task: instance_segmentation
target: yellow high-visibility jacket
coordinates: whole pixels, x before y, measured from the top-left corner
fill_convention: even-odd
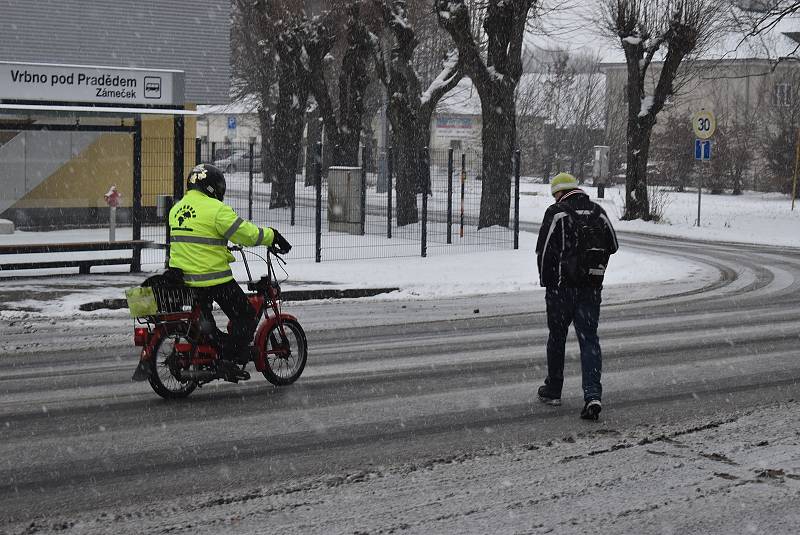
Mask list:
[[[184,273],[184,280],[188,286],[197,287],[215,286],[234,279],[229,264],[236,259],[227,248],[228,241],[244,246],[271,245],[275,236],[270,227],[259,227],[239,217],[231,207],[197,190],[191,190],[169,211],[170,241],[169,266],[181,269]]]

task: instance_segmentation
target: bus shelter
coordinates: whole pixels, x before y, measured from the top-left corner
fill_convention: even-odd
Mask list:
[[[148,242],[146,247],[134,247],[131,270],[140,271],[143,248],[147,263],[163,258],[163,220],[167,199],[183,195],[183,180],[195,160],[195,111],[184,100],[184,72],[175,70],[157,70],[78,65],[0,62],[0,184],[0,218],[12,221],[17,229],[29,230],[32,241],[48,241],[47,235],[98,243],[110,218],[106,195],[112,186],[118,192],[116,218],[121,228],[128,229],[120,235],[134,242]],[[66,229],[76,232],[52,234]]]

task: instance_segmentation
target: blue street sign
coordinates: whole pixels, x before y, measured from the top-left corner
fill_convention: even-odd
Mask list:
[[[706,161],[711,159],[711,140],[695,139],[695,159],[698,160]]]
[[[236,117],[234,116],[228,116],[227,120],[228,124],[228,129],[233,130],[235,130],[237,126],[236,123]]]

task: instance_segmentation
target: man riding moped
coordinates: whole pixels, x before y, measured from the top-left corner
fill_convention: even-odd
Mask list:
[[[222,202],[226,191],[226,182],[223,174],[215,165],[201,164],[193,168],[188,177],[186,195],[174,205],[169,214],[170,240],[168,267],[182,271],[183,283],[197,290],[198,301],[209,324],[207,327],[219,333],[212,317],[212,302],[216,302],[230,320],[229,333],[223,339],[220,365],[226,380],[248,379],[250,375],[238,366],[251,360],[247,345],[252,341],[256,325],[255,311],[240,286],[234,280],[230,264],[235,260],[227,246],[229,241],[242,246],[271,246],[280,254],[288,253],[292,246],[278,231],[270,227],[260,227],[238,216],[230,206]]]

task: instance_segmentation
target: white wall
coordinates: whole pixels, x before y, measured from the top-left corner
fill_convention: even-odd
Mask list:
[[[261,142],[260,130],[258,118],[256,114],[209,114],[198,117],[197,132],[197,136],[201,138],[207,137],[208,141],[220,143],[228,141],[236,143],[249,143],[252,139],[256,143]],[[228,128],[228,117],[235,117],[236,121],[236,128],[232,130]]]

